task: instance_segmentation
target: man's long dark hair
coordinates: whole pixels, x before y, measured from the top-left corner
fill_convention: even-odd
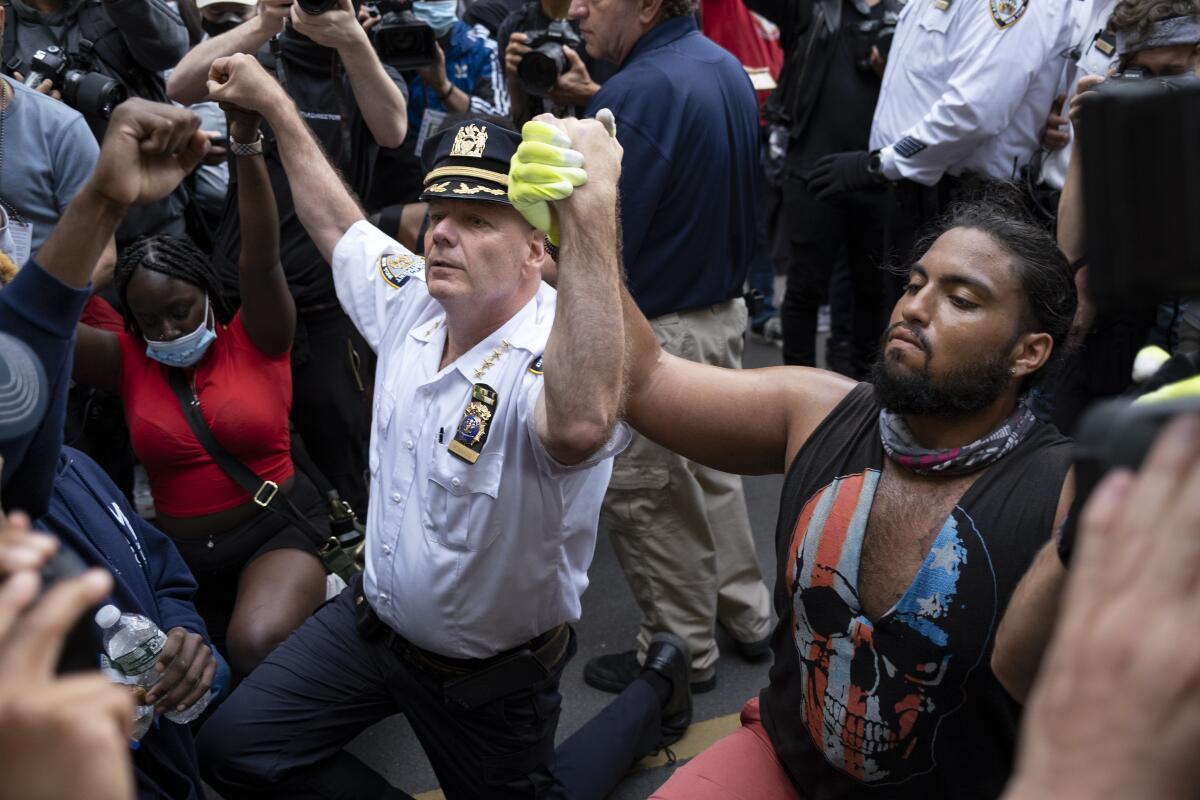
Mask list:
[[[952,205],[920,240],[913,251],[916,258],[924,254],[939,236],[955,227],[982,231],[1012,256],[1019,282],[1025,296],[1025,312],[1019,324],[1018,334],[1036,332],[1050,334],[1054,345],[1050,360],[1040,369],[1025,379],[1022,392],[1042,383],[1060,364],[1067,351],[1066,342],[1077,307],[1077,293],[1071,268],[1052,235],[1043,227],[1029,218],[1023,207],[1003,190],[994,185],[989,195]]]

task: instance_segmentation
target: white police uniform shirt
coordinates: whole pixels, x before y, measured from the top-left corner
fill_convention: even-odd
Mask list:
[[[957,175],[968,172],[1006,179],[1014,178],[1037,150],[1061,70],[1060,55],[1069,44],[1068,0],[912,0],[901,10],[872,125],[869,148],[880,151],[882,173],[891,180],[903,178],[934,186],[944,174]]]
[[[365,221],[350,227],[335,247],[332,261],[336,291],[342,306],[378,356],[370,450],[370,496],[364,590],[380,619],[418,647],[453,658],[484,658],[519,645],[561,624],[578,620],[595,543],[599,511],[611,472],[612,459],[629,441],[628,429],[620,423],[605,446],[581,465],[564,468],[546,452],[535,429],[535,408],[545,380],[537,371],[555,317],[555,290],[543,283],[535,298],[493,334],[444,369],[439,369],[446,337],[445,312],[425,288],[424,261]],[[499,396],[478,462],[469,464],[447,450],[478,382],[490,386]]]
[[[1108,20],[1118,0],[1072,0],[1072,26],[1071,47],[1064,55],[1065,62],[1056,95],[1064,95],[1063,116],[1067,114],[1079,80],[1086,75],[1107,75],[1118,60],[1114,36],[1103,34]],[[1041,177],[1043,183],[1061,191],[1065,183],[1066,173],[1074,143],[1073,127],[1069,125],[1065,128],[1071,138],[1066,146],[1047,155],[1043,163]]]

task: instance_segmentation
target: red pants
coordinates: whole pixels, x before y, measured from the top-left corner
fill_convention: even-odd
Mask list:
[[[742,727],[711,746],[676,771],[667,783],[652,795],[651,800],[800,800],[774,749],[762,724],[758,697],[746,702],[741,712]]]

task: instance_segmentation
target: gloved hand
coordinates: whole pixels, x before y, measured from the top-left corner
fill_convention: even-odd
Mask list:
[[[828,200],[840,194],[865,188],[875,184],[876,180],[868,168],[870,153],[863,151],[853,151],[823,156],[803,177],[807,181],[809,190],[820,200]]]
[[[508,192],[510,201],[532,226],[547,233],[552,244],[558,245],[559,232],[557,222],[549,203],[569,197],[576,186],[586,184],[587,176],[583,168],[583,154],[570,148],[570,141],[563,131],[549,124],[534,120],[526,123],[522,129],[522,141],[510,163],[509,184]]]
[[[534,120],[525,124],[522,129],[522,141],[510,163],[509,184],[509,200],[533,227],[546,232],[551,243],[557,246],[559,242],[558,222],[550,203],[570,197],[575,187],[584,185],[587,180],[582,154],[570,148],[571,142],[562,130],[550,124]],[[615,121],[609,109],[601,109],[596,118],[603,123],[611,135],[615,137]]]

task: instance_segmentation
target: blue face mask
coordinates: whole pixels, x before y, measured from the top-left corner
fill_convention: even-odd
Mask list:
[[[209,301],[206,294],[205,312],[200,326],[192,332],[170,341],[155,341],[147,339],[146,356],[165,365],[175,367],[191,367],[201,360],[209,347],[217,338],[216,332],[208,327],[209,311]]]
[[[413,13],[418,20],[430,26],[438,38],[444,36],[453,26],[457,18],[457,0],[416,0],[413,4]]]

